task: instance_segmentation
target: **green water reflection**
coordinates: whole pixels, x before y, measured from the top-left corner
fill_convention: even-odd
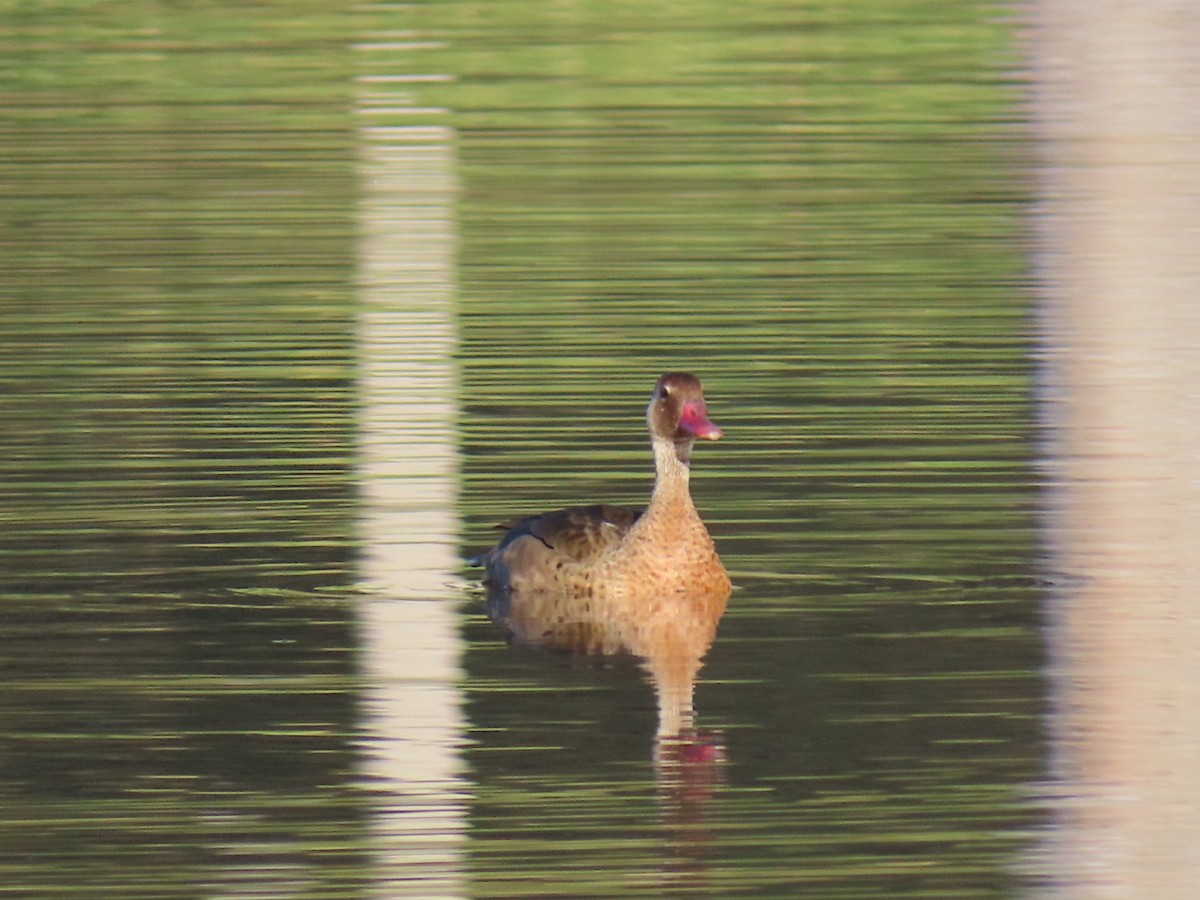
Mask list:
[[[1018,152],[1006,69],[1010,34],[989,4],[589,5],[445,3],[335,11],[311,2],[268,7],[54,4],[0,6],[11,26],[0,134],[4,261],[0,578],[6,626],[0,874],[13,890],[122,896],[419,894],[420,886],[372,858],[369,819],[390,802],[365,789],[360,769],[363,681],[354,623],[356,480],[355,311],[358,96],[374,75],[439,76],[397,83],[394,115],[369,124],[453,127],[456,138],[459,373],[462,553],[486,546],[494,520],[574,501],[642,502],[650,479],[640,410],[658,372],[683,367],[701,375],[728,440],[699,450],[693,491],[738,585],[696,697],[701,725],[724,732],[727,763],[665,774],[652,760],[655,700],[635,667],[588,667],[508,648],[464,591],[463,890],[475,896],[658,896],[669,893],[998,897],[1015,891],[1014,859],[1035,820],[1022,791],[1042,770],[1039,674]]]
[[[3,197],[0,380],[2,515],[0,582],[4,618],[0,864],[5,890],[32,896],[164,897],[283,889],[303,882],[311,895],[352,896],[362,883],[364,805],[348,778],[354,769],[355,691],[351,624],[342,596],[354,577],[353,516],[353,139],[346,108],[352,23],[309,6],[306,19],[281,21],[274,10],[140,4],[3,4],[5,41],[0,162]]]

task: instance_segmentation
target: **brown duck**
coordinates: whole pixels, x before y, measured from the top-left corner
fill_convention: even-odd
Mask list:
[[[679,671],[666,680],[689,682],[711,643],[731,589],[731,582],[689,494],[689,477],[692,448],[696,439],[717,440],[723,432],[709,419],[700,381],[688,373],[669,373],[658,379],[646,413],[656,464],[656,482],[646,510],[600,505],[570,508],[528,517],[513,525],[498,545],[477,560],[485,566],[489,616],[505,627],[516,640],[562,651],[596,654],[630,653]]]

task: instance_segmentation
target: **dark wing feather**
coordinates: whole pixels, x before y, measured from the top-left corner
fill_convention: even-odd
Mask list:
[[[508,532],[492,553],[500,555],[509,544],[526,535],[536,538],[548,547],[582,563],[587,563],[621,542],[643,512],[641,508],[619,507],[603,504],[596,504],[591,506],[573,507],[528,517],[516,523]]]

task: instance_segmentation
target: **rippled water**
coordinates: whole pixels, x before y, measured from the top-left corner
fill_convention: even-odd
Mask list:
[[[637,674],[583,671],[504,646],[478,614],[468,621],[467,679],[487,691],[467,706],[480,741],[465,752],[475,792],[468,869],[480,895],[871,892],[900,896],[1006,894],[1017,881],[1011,861],[1038,815],[1022,799],[1041,765],[1041,685],[1030,487],[1028,336],[1016,220],[1020,194],[1006,142],[1009,97],[1000,76],[1003,31],[986,22],[927,22],[910,32],[912,54],[895,50],[889,77],[835,53],[778,7],[725,33],[701,36],[695,57],[664,59],[635,86],[608,62],[638,53],[635,35],[598,47],[585,75],[564,67],[553,90],[536,91],[531,75],[590,45],[584,28],[557,45],[513,22],[505,33],[533,45],[526,60],[484,50],[467,58],[458,91],[488,98],[464,112],[462,225],[463,499],[468,550],[485,547],[496,519],[575,501],[643,502],[650,474],[640,415],[654,372],[680,367],[701,373],[726,441],[697,449],[693,491],[738,586],[696,693],[699,726],[722,731],[729,761],[694,784],[650,773],[654,702]],[[859,48],[878,38],[882,23],[833,19],[820,24]],[[869,86],[879,76],[899,81],[891,105]]]
[[[0,536],[4,693],[0,706],[0,877],[9,892],[61,896],[1010,896],[1074,879],[1044,848],[1086,858],[1053,795],[1087,787],[1063,771],[1064,739],[1042,610],[1094,563],[1066,564],[1044,515],[1047,439],[1036,435],[1027,217],[1029,146],[1013,76],[1015,31],[986,4],[775,4],[647,9],[460,2],[326,10],[323,6],[139,9],[54,3],[9,10],[2,121]],[[644,503],[653,476],[642,411],[657,374],[673,368],[699,373],[725,440],[697,448],[692,491],[736,586],[695,692],[702,749],[656,744],[655,693],[635,662],[569,659],[511,646],[487,618],[466,559],[494,542],[496,521],[577,502]]]

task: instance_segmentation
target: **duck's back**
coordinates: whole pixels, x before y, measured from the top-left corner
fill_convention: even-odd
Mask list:
[[[531,538],[555,555],[561,554],[578,563],[589,564],[601,555],[619,545],[642,513],[643,509],[600,504],[567,508],[528,517],[513,524],[497,547],[484,557],[491,577],[493,565],[501,565],[513,546],[524,539]]]
[[[586,573],[606,554],[619,548],[642,513],[640,509],[597,504],[558,510],[528,517],[512,525],[501,542],[480,559],[486,568],[489,592],[522,593],[571,592],[573,586],[563,581],[581,572]]]
[[[488,616],[506,627],[511,636],[521,641],[573,652],[596,653],[614,652],[619,649],[610,624],[591,614],[591,575],[597,561],[619,548],[642,513],[641,509],[598,504],[568,508],[528,517],[513,524],[499,544],[480,559],[487,569]]]

